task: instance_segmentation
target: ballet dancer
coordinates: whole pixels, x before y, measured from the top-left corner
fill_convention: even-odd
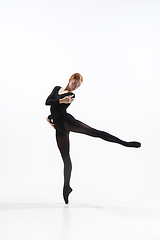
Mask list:
[[[70,78],[68,83],[66,87],[56,86],[48,97],[45,103],[47,105],[51,105],[50,109],[51,113],[46,119],[51,126],[55,128],[56,132],[56,137],[57,145],[60,151],[64,164],[64,177],[63,196],[65,203],[68,204],[68,199],[69,195],[72,191],[72,188],[70,186],[70,181],[72,168],[72,164],[69,151],[69,135],[70,131],[73,132],[85,134],[93,137],[97,137],[107,141],[120,144],[126,147],[132,147],[139,148],[141,145],[141,143],[133,141],[131,142],[127,142],[120,139],[106,132],[95,129],[74,118],[71,114],[68,114],[66,110],[70,104],[71,104],[75,97],[74,91],[79,88],[83,81],[82,75],[78,73],[74,73]]]

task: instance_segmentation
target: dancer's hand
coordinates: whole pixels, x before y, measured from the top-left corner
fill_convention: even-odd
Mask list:
[[[71,96],[67,96],[61,99],[59,99],[59,103],[61,104],[62,103],[68,104],[72,102],[74,100],[73,96],[75,95],[69,95]]]
[[[55,124],[51,123],[49,119],[48,120],[48,116],[46,119],[49,124],[55,129]]]

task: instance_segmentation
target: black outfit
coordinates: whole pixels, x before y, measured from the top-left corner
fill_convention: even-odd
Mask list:
[[[107,141],[117,143],[127,147],[140,147],[141,145],[140,143],[136,142],[129,142],[123,141],[120,139],[106,132],[95,129],[74,118],[71,114],[68,114],[66,110],[70,104],[59,103],[59,99],[63,98],[66,96],[73,95],[74,98],[76,96],[72,93],[70,92],[63,94],[59,95],[58,93],[61,87],[60,86],[56,86],[53,90],[52,92],[47,99],[45,104],[47,105],[51,105],[51,115],[48,116],[51,122],[55,124],[56,132],[56,136],[57,144],[61,154],[64,164],[64,183],[63,194],[65,202],[66,203],[68,203],[68,196],[72,190],[69,184],[70,183],[70,179],[72,167],[72,165],[69,153],[69,133],[70,131],[74,132],[81,133],[94,137],[97,137]]]
[[[64,94],[60,94],[60,96],[58,93],[61,88],[60,86],[56,86],[53,90],[51,94],[49,96],[46,101],[46,105],[51,105],[50,109],[51,113],[48,117],[50,121],[51,122],[55,124],[55,128],[60,130],[62,131],[66,131],[66,129],[64,125],[65,120],[74,119],[74,117],[70,114],[67,113],[66,110],[70,104],[66,104],[64,103],[60,104],[59,101],[59,99],[61,99],[67,96],[73,95],[73,98],[75,98],[75,94],[70,92]]]

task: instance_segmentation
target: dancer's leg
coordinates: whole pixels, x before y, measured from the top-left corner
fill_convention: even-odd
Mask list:
[[[70,118],[66,120],[64,124],[67,131],[77,132],[78,133],[82,133],[93,137],[97,137],[107,141],[117,143],[127,147],[139,147],[142,145],[138,142],[127,142],[120,139],[106,132],[97,130],[97,129],[92,128],[89,126],[80,121],[73,118]]]
[[[64,164],[64,180],[63,195],[66,205],[68,202],[68,197],[72,190],[70,186],[70,180],[72,168],[72,165],[69,153],[69,133],[68,131],[64,132],[57,130],[56,131],[56,136],[57,144],[61,154]]]

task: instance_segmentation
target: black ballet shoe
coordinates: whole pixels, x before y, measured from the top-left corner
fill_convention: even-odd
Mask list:
[[[141,143],[134,141],[130,142],[127,144],[127,147],[133,147],[137,148],[141,147]]]
[[[69,201],[68,200],[69,194],[73,191],[71,187],[64,187],[63,190],[63,197],[66,204],[68,204]]]

